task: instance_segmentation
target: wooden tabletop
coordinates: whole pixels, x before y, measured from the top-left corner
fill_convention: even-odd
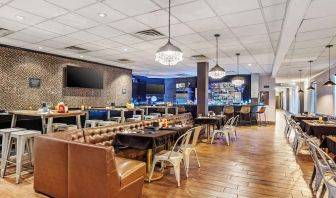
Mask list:
[[[92,108],[89,110],[102,110],[117,111],[123,111],[121,110],[126,111],[130,111],[139,110],[143,110],[140,108],[135,108],[131,109],[123,108],[119,108],[105,107],[98,107],[96,108]]]
[[[177,108],[177,106],[140,106],[140,108]]]
[[[83,111],[70,111],[66,113],[60,113],[52,111],[47,113],[39,112],[40,111],[28,110],[16,110],[14,111],[9,111],[10,114],[19,115],[29,116],[46,117],[67,117],[81,115],[85,115],[85,112]]]

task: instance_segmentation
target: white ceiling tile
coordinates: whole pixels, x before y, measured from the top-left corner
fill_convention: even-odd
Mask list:
[[[102,46],[106,48],[119,48],[123,46],[123,45],[117,42],[109,40],[110,39],[102,39],[104,40],[95,41],[96,44]]]
[[[246,36],[238,38],[240,39],[240,40],[243,44],[254,43],[264,43],[269,41],[269,37],[268,34],[261,34],[259,35]]]
[[[230,31],[226,29],[222,29],[218,30],[214,30],[205,32],[198,33],[207,40],[213,42],[214,44],[215,40],[214,35],[216,34],[220,34],[219,40],[222,41],[220,40],[226,39],[230,39],[235,40],[235,35]]]
[[[49,40],[50,41],[55,42],[61,44],[63,44],[65,47],[74,45],[78,45],[84,43],[83,41],[72,38],[65,36],[61,36],[63,37],[59,37]]]
[[[21,40],[27,42],[33,43],[52,38],[58,36],[58,34],[56,34],[42,30],[35,28],[29,28],[18,32],[16,32],[7,36],[8,38],[12,38],[17,40]]]
[[[261,0],[262,6],[265,7],[266,7],[278,4],[286,3],[288,1],[286,0]]]
[[[324,29],[321,30],[313,31],[298,33],[296,39],[296,41],[302,41],[316,39],[329,37],[329,38],[335,35],[336,33],[336,27],[332,28]]]
[[[266,30],[265,24],[258,24],[256,25],[243,26],[241,27],[232,28],[232,31],[238,36],[257,35],[255,34],[266,34],[267,32],[267,28]]]
[[[34,0],[30,1],[24,0],[15,0],[8,4],[9,6],[23,10],[46,18],[49,18],[58,16],[67,12],[68,11],[64,9],[54,5],[42,0]]]
[[[111,38],[111,40],[127,45],[129,45],[142,42],[144,41],[133,36],[125,34],[126,35],[122,35],[117,37]]]
[[[286,8],[286,4],[280,4],[276,5],[263,8],[264,14],[266,21],[272,21],[279,20],[284,18]]]
[[[85,31],[77,31],[79,32],[75,32],[67,35],[68,37],[73,38],[84,41],[89,42],[93,42],[99,40],[103,39],[102,38],[95,35],[87,32]]]
[[[96,44],[98,43],[85,43],[83,44],[77,45],[75,46],[80,47],[91,51],[95,51],[105,49],[105,47],[98,45]]]
[[[73,32],[78,31],[78,30],[69,26],[56,22],[56,21],[49,20],[44,22],[43,22],[36,25],[34,26],[40,29],[46,30],[52,32],[64,35],[64,34],[68,34]]]
[[[15,22],[17,21],[12,21],[4,18],[0,18],[0,27],[3,28],[14,31],[17,31],[23,29],[27,27],[27,25],[21,23]]]
[[[71,46],[67,43],[56,41],[53,39],[49,40],[47,40],[37,43],[38,45],[43,46],[44,46],[57,49],[64,48],[69,46]]]
[[[298,42],[295,43],[295,48],[303,48],[312,47],[325,46],[329,44],[329,43],[332,39],[331,37],[329,38],[325,38],[313,40],[302,41]]]
[[[238,12],[249,10],[251,10],[259,8],[258,0],[207,0],[211,7],[216,11],[218,15],[223,15]]]
[[[194,1],[196,2],[192,2],[185,4],[173,7],[171,10],[172,14],[176,17],[183,22],[191,21],[199,19],[212,17],[216,16],[206,3],[203,1]]]
[[[217,17],[213,17],[211,18],[203,19],[195,21],[187,22],[186,24],[194,30],[194,31],[199,32],[203,32],[213,30],[223,29],[227,29],[223,22]]]
[[[114,37],[117,36],[124,34],[124,33],[120,31],[106,25],[99,25],[101,26],[97,26],[86,30],[86,31],[94,34],[101,37],[108,38]]]
[[[135,18],[139,21],[153,28],[163,27],[164,26],[168,26],[168,12],[164,10],[160,10],[152,12],[137,16]],[[176,17],[171,16],[171,24],[175,24],[180,22],[175,18]]]
[[[331,28],[336,26],[335,20],[336,22],[336,16],[328,16],[330,17],[325,17],[313,19],[310,19],[304,20],[300,27],[299,32],[304,32],[317,30]]]
[[[35,15],[7,6],[4,6],[0,8],[0,17],[6,18],[7,19],[12,20],[28,25],[33,25],[41,22],[46,19]],[[20,19],[16,17],[19,16],[23,17],[23,19]]]
[[[133,16],[150,12],[160,9],[158,6],[149,0],[133,1],[135,0],[105,0],[104,3],[117,10],[129,16]]]
[[[29,44],[22,46],[23,48],[28,49],[35,50],[33,51],[48,52],[56,49],[48,47],[47,47],[35,44]]]
[[[276,32],[278,32],[282,30],[282,24],[283,20],[276,20],[278,21],[274,21],[267,23],[268,25],[269,30],[271,33]]]
[[[86,29],[91,27],[99,25],[98,24],[98,23],[92,20],[86,18],[77,14],[73,13],[70,13],[53,19],[61,23],[71,26],[75,28],[82,29]]]
[[[312,1],[306,13],[305,17],[306,19],[313,18],[324,17],[334,15],[336,15],[335,11],[336,9],[336,1],[334,0],[315,0],[313,1]]]
[[[212,44],[208,42],[201,42],[197,43],[190,43],[185,45],[190,48],[198,51],[205,50],[211,48],[215,49],[215,45]]]
[[[131,45],[131,47],[139,50],[144,50],[148,49],[157,48],[157,46],[148,42],[141,42],[143,43],[139,43]]]
[[[180,43],[185,44],[193,43],[198,42],[206,42],[206,40],[202,37],[197,34],[189,34],[187,35],[180,36],[176,37],[173,37],[174,40]]]
[[[116,22],[110,23],[108,25],[119,30],[123,31],[127,33],[136,33],[136,32],[145,30],[149,29],[149,27],[138,21],[132,18],[128,18],[128,19],[121,20]]]
[[[106,23],[122,19],[126,17],[126,16],[118,11],[113,9],[106,5],[101,3],[97,3],[92,5],[91,5],[76,11],[76,13],[93,20],[97,21],[101,23]],[[107,15],[104,17],[99,16],[99,12]]]
[[[47,1],[54,4],[67,9],[69,10],[73,10],[86,6],[90,4],[95,3],[98,1],[96,0],[45,0]]]
[[[25,45],[29,44],[29,43],[22,41],[9,38],[4,37],[0,37],[0,43],[3,44],[12,46],[21,47]]]
[[[221,16],[221,17],[226,24],[230,27],[234,27],[243,26],[249,25],[262,23],[264,22],[260,9],[256,9],[256,10],[247,11],[238,13]]]
[[[194,33],[192,29],[191,29],[187,26],[182,23],[178,23],[180,24],[175,24],[171,25],[171,35],[172,37],[177,36],[188,34]],[[163,34],[168,36],[168,27],[160,27],[162,28],[157,28],[157,30]]]
[[[160,7],[165,8],[169,7],[169,1],[165,0],[151,0],[154,2],[158,4],[159,4]],[[172,7],[178,5],[193,1],[196,1],[194,0],[173,0],[171,3],[171,5]]]

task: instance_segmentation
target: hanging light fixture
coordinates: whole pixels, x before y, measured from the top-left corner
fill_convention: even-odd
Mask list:
[[[310,64],[310,81],[309,79],[310,85],[307,89],[308,90],[314,90],[316,89],[312,86],[311,77],[311,66],[313,61],[312,60],[308,61]]]
[[[299,85],[300,88],[298,92],[301,93],[305,92],[301,89],[301,74],[302,70],[298,70],[300,74],[300,78]]]
[[[323,84],[326,86],[332,86],[336,85],[331,79],[330,76],[330,48],[334,46],[332,45],[328,45],[325,47],[329,48],[329,80],[325,83]]]
[[[241,76],[239,74],[239,59],[240,53],[236,53],[237,59],[237,76],[234,77],[231,82],[233,82],[231,83],[238,87],[244,84],[245,83],[245,79]]]
[[[156,51],[156,56],[155,60],[164,65],[175,65],[179,62],[182,61],[183,51],[182,53],[181,49],[174,45],[170,42],[170,18],[171,10],[170,12],[171,6],[171,0],[169,0],[169,24],[168,28],[169,34],[168,41],[165,45],[158,49],[157,53]]]
[[[212,68],[211,69],[209,72],[209,76],[212,78],[217,79],[223,78],[226,74],[225,69],[219,66],[218,63],[218,38],[220,35],[218,34],[213,35],[215,36],[216,40],[216,50],[217,48],[216,55],[216,65]]]

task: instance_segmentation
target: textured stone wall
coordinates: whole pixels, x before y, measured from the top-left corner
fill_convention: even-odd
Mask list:
[[[131,70],[124,69],[97,64],[45,54],[0,46],[0,109],[12,110],[19,109],[28,109],[29,107],[38,108],[43,101],[49,102],[54,105],[63,99],[67,105],[72,108],[78,107],[82,104],[93,106],[105,106],[114,101],[117,105],[122,104],[130,100],[132,92],[132,74]],[[64,86],[64,68],[68,65],[92,68],[104,71],[104,89],[70,88]],[[37,78],[41,79],[41,88],[29,88],[29,78]],[[126,89],[126,94],[122,94],[122,89]]]

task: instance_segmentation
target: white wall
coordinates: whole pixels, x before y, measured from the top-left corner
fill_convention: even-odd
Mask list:
[[[269,93],[269,105],[266,105],[266,112],[267,120],[270,121],[275,122],[276,109],[275,92],[275,79],[270,76],[272,75],[260,75],[259,78],[259,91],[268,91]],[[264,86],[269,86],[269,88],[265,88]]]
[[[251,98],[258,98],[259,96],[259,74],[251,74]]]

